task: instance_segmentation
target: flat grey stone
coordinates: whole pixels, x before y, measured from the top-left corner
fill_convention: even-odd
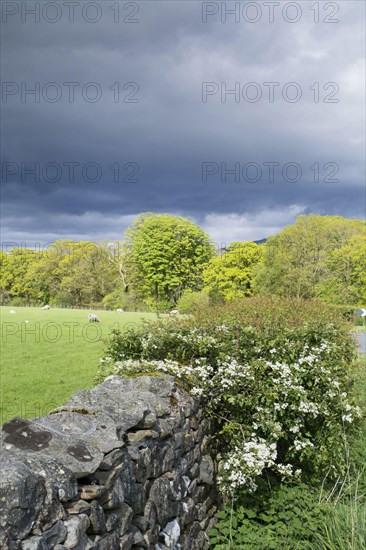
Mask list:
[[[159,374],[156,376],[146,376],[148,375],[137,376],[133,378],[124,378],[117,376],[108,376],[101,385],[108,387],[118,386],[123,387],[128,391],[150,392],[159,397],[170,397],[176,390],[175,378],[171,375]]]
[[[152,414],[156,416],[168,415],[172,409],[170,398],[175,387],[174,377],[151,377],[145,376],[127,380],[117,376],[110,376],[103,383],[90,390],[78,390],[64,406],[54,409],[53,413],[62,412],[66,413],[81,412],[88,418],[99,417],[99,415],[106,415],[113,419],[120,439],[123,432],[137,426]]]
[[[37,454],[49,457],[53,457],[74,473],[76,477],[82,477],[93,472],[97,469],[103,458],[103,454],[90,444],[76,436],[63,436],[48,427],[45,430],[41,424],[31,421],[19,419],[15,418],[2,426],[2,431],[0,435],[0,443],[7,452],[16,449],[23,452],[24,456]]]
[[[46,429],[51,430],[62,436],[68,436],[75,437],[86,442],[94,447],[99,451],[106,454],[116,448],[123,446],[123,442],[118,439],[115,424],[110,417],[101,414],[97,416],[81,414],[76,412],[69,411],[67,412],[61,412],[38,418],[33,421]]]
[[[107,413],[109,417],[113,419],[119,436],[131,428],[137,426],[139,423],[150,410],[146,402],[140,399],[136,402],[134,402],[135,397],[130,395],[123,400],[123,394],[106,390],[102,390],[98,387],[91,390],[84,390],[76,392],[64,406],[57,410],[68,411],[73,411],[82,409],[86,411],[91,415],[97,415]]]

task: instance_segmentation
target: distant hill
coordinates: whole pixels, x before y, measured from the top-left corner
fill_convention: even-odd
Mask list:
[[[264,244],[267,240],[267,238],[263,238],[263,239],[251,241],[249,242],[254,242],[256,244],[261,245],[259,244]],[[226,251],[228,250],[229,246],[225,246],[221,247],[221,252]]]
[[[265,238],[258,240],[254,240],[253,242],[257,244],[264,244],[267,240],[267,238]]]

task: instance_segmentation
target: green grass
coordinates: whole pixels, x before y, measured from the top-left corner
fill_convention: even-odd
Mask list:
[[[360,364],[354,376],[355,380],[354,395],[358,404],[364,413],[359,431],[349,438],[349,467],[346,475],[333,489],[330,500],[331,512],[326,522],[322,532],[315,541],[314,550],[364,550],[366,546],[366,465],[365,461],[366,447],[366,356],[360,353]]]
[[[327,505],[329,513],[324,518],[322,526],[318,531],[312,544],[311,550],[364,550],[366,546],[366,465],[365,461],[366,451],[366,354],[359,353],[359,366],[354,372],[354,378],[355,384],[353,390],[354,397],[364,414],[358,431],[348,438],[348,469],[344,477],[339,479],[329,491],[320,494],[319,500]]]
[[[148,319],[156,318],[154,313],[118,313],[111,311],[96,311],[101,323],[88,323],[88,315],[92,310],[77,310],[52,308],[46,311],[36,308],[4,306],[0,308],[1,333],[0,407],[0,424],[16,416],[30,418],[46,414],[53,408],[62,404],[78,389],[91,388],[103,350],[105,341],[113,328],[122,328],[129,323],[139,324],[143,318]],[[11,314],[11,309],[17,313]]]

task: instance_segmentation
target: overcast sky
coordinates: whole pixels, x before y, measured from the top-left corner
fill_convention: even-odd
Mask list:
[[[225,2],[165,1],[107,2],[2,2],[2,226],[2,241],[31,245],[66,238],[78,240],[121,239],[124,230],[139,212],[150,211],[182,215],[199,223],[216,243],[265,238],[293,222],[299,213],[313,213],[365,218],[364,70],[365,2]],[[24,5],[41,10],[38,16],[24,11]],[[237,5],[238,12],[224,14]]]

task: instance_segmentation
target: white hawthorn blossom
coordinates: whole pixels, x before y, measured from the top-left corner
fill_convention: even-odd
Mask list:
[[[305,456],[316,452],[318,442],[309,435],[308,423],[325,420],[348,424],[361,415],[360,409],[351,404],[342,381],[329,366],[334,347],[330,342],[324,341],[315,346],[304,345],[300,351],[294,342],[287,341],[282,349],[272,348],[266,351],[263,347],[253,346],[254,360],[241,360],[222,352],[214,367],[208,363],[206,356],[208,349],[221,350],[222,338],[237,348],[238,341],[228,326],[222,324],[216,327],[216,337],[197,328],[169,334],[174,342],[180,342],[196,349],[203,356],[189,360],[183,364],[174,360],[129,359],[120,353],[120,360],[114,362],[109,355],[100,360],[100,370],[104,373],[126,376],[136,373],[159,372],[170,374],[187,382],[192,396],[207,400],[219,410],[222,403],[227,407],[242,407],[243,420],[231,445],[222,459],[218,480],[224,491],[231,493],[241,490],[252,492],[257,489],[257,480],[267,469],[285,478],[300,478],[302,471],[297,466]],[[156,356],[156,350],[161,349],[160,332],[156,331],[140,339],[143,350],[142,357]],[[282,463],[277,453],[278,442],[285,440],[288,446],[288,457]]]

